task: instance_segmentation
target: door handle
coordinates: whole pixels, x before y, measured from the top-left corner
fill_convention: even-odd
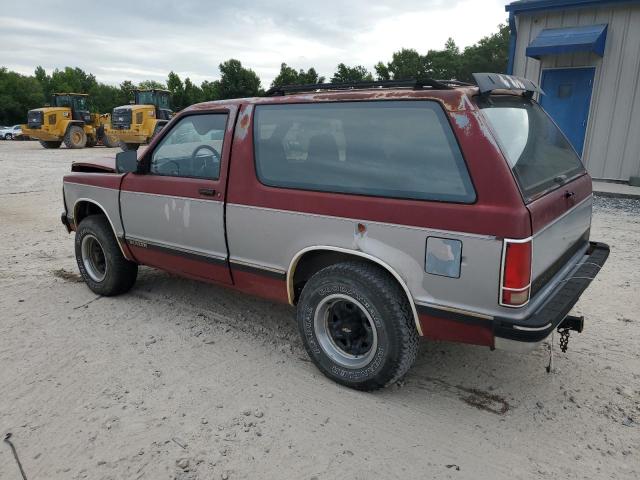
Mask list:
[[[216,192],[216,190],[212,188],[201,188],[198,190],[199,194],[207,196],[215,196]]]

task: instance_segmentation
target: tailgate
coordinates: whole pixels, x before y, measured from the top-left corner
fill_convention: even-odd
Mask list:
[[[544,196],[527,205],[531,217],[533,237],[532,246],[532,279],[531,298],[544,287],[563,266],[580,251],[586,251],[588,247],[593,200],[591,186],[591,179],[587,174]]]

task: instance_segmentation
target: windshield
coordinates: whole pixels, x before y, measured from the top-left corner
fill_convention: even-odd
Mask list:
[[[585,169],[575,151],[561,131],[537,103],[523,97],[507,96],[492,96],[478,99],[477,103],[492,127],[502,150],[512,170],[526,201],[529,202],[547,192],[560,186],[578,175],[585,173]]]
[[[88,110],[87,105],[86,97],[82,96],[59,95],[54,97],[54,106],[59,107],[66,107],[74,109],[76,111],[84,111]]]
[[[169,103],[168,94],[164,92],[152,91],[137,91],[136,94],[136,103],[140,105],[153,105],[159,108],[164,109],[169,109]]]
[[[75,105],[75,109],[78,111],[84,111],[88,110],[87,106],[86,97],[75,97],[74,99]]]

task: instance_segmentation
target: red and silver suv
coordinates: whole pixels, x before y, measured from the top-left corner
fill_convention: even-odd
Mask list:
[[[180,112],[143,152],[120,152],[115,162],[76,163],[64,180],[64,224],[76,233],[75,251],[79,268],[89,288],[101,295],[121,294],[133,287],[139,265],[147,265],[296,306],[299,329],[308,354],[322,372],[339,383],[368,391],[400,380],[415,360],[419,337],[522,350],[537,345],[559,327],[581,330],[581,319],[567,315],[608,257],[608,246],[589,241],[592,205],[591,179],[564,135],[531,96],[541,90],[530,81],[496,74],[476,74],[477,86],[438,81],[326,85],[277,89],[265,97],[201,103]]]

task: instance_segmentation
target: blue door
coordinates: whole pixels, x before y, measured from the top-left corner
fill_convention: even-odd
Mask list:
[[[542,85],[545,95],[541,95],[541,105],[548,112],[570,141],[579,155],[582,155],[583,148],[592,92],[595,68],[571,68],[569,69],[554,69],[544,70],[542,74]]]

